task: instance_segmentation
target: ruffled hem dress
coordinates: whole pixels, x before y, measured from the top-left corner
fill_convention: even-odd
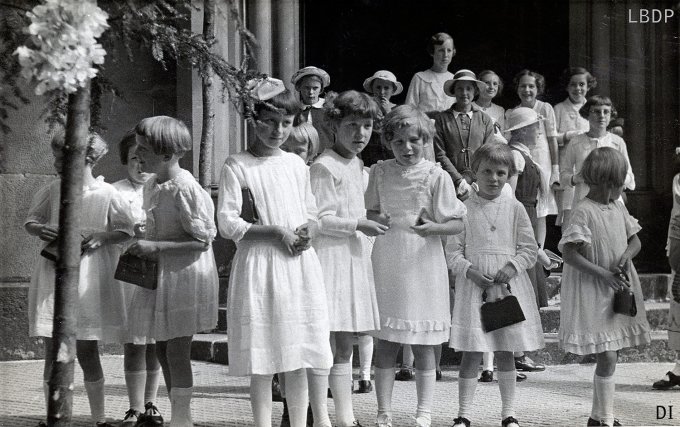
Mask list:
[[[81,258],[78,291],[77,323],[76,334],[77,340],[95,340],[107,343],[120,343],[124,342],[125,328],[127,323],[123,285],[113,278],[120,251],[119,245],[105,245],[95,250],[84,253]],[[95,232],[120,231],[132,237],[134,222],[125,200],[113,186],[103,181],[103,177],[99,177],[94,183],[83,188],[80,234],[85,238]],[[29,289],[29,335],[36,337],[52,337],[54,309],[55,263],[39,255]],[[35,196],[24,224],[33,222],[58,227],[61,179],[57,179],[40,190]],[[41,249],[48,244],[41,245]]]
[[[371,246],[366,236],[357,230],[358,219],[366,217],[364,198],[364,170],[362,161],[356,157],[348,159],[341,156],[331,149],[327,149],[316,160],[310,169],[311,187],[316,200],[319,213],[319,235],[312,241],[322,267],[326,292],[330,331],[363,332],[379,329],[380,323],[371,262]]]
[[[623,348],[650,343],[650,327],[647,320],[639,277],[631,262],[628,273],[632,290],[635,296],[638,312],[635,317],[613,313],[614,290],[600,280],[565,263],[561,287],[560,325],[559,336],[560,345],[565,351],[581,355],[619,350]],[[557,247],[562,251],[566,243],[578,244],[580,254],[593,263],[607,269],[613,270],[627,247],[629,238],[638,233],[641,229],[637,221],[628,212],[621,200],[604,205],[585,197],[574,207],[570,221]]]
[[[218,282],[216,263],[211,245],[217,232],[214,220],[214,207],[211,197],[198,183],[190,172],[183,170],[174,178],[159,184],[155,176],[146,181],[144,192],[144,209],[146,213],[146,239],[154,241],[187,241],[196,240],[209,245],[205,251],[170,251],[158,253],[158,288],[150,294],[142,290],[136,290],[131,300],[129,315],[130,322],[128,342],[143,343],[149,340],[164,341],[174,338],[193,335],[198,332],[215,329],[217,322]]]
[[[448,340],[450,325],[449,285],[448,274],[441,236],[420,237],[410,227],[415,225],[420,212],[424,207],[427,216],[437,223],[443,223],[453,219],[462,219],[466,214],[465,206],[455,196],[455,188],[449,175],[437,164],[424,160],[413,166],[402,166],[393,159],[375,164],[371,169],[368,188],[365,195],[366,209],[391,215],[392,225],[388,231],[375,239],[372,258],[381,329],[370,334],[382,340],[407,344],[438,345]]]
[[[229,156],[221,171],[217,218],[221,235],[236,242],[237,250],[233,260],[228,297],[229,375],[244,376],[256,374],[266,375],[306,368],[328,369],[334,364],[329,341],[328,310],[322,270],[314,247],[304,251],[298,256],[291,256],[282,245],[271,241],[242,240],[251,225],[240,217],[243,200],[242,189],[247,187],[252,195],[259,219],[257,225],[281,226],[292,230],[317,218],[317,208],[311,189],[308,168],[298,156],[288,153],[265,157],[256,157],[246,151]]]
[[[465,202],[468,213],[464,221],[465,229],[463,233],[450,237],[446,248],[448,264],[456,278],[456,302],[453,308],[449,346],[459,351],[480,352],[503,351],[533,351],[544,347],[543,331],[533,287],[526,270],[536,264],[537,246],[530,220],[523,205],[512,196],[501,195],[495,199],[488,200],[473,192]],[[493,276],[508,263],[514,266],[518,274],[510,280],[511,293],[517,298],[526,320],[488,333],[484,331],[481,321],[481,312],[483,288],[465,276],[472,265],[482,272]],[[505,286],[497,285],[487,290],[487,301],[491,302],[508,295]]]

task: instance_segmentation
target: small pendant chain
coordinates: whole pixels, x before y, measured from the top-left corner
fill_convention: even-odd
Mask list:
[[[482,209],[481,210],[481,211],[487,222],[490,226],[490,229],[492,232],[496,230],[496,226],[495,225],[497,222],[500,211],[501,206],[499,202],[497,209],[495,217],[493,222],[490,220],[485,211],[485,207],[484,205],[480,205]]]

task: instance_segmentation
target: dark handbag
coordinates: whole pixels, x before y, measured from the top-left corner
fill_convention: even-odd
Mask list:
[[[242,188],[242,205],[240,217],[247,222],[251,223],[255,223],[259,221],[259,217],[254,200],[252,193],[249,188]]]
[[[486,302],[487,294],[485,289],[482,295],[483,303],[481,307],[481,319],[482,327],[486,333],[509,326],[526,320],[522,310],[517,299],[514,295],[509,295],[502,299],[492,302]],[[511,291],[509,284],[505,284],[509,293]]]
[[[124,253],[120,257],[114,276],[115,279],[134,284],[152,290],[157,289],[158,275],[158,264],[156,261],[136,256],[128,253]]]
[[[615,293],[614,302],[614,312],[616,313],[634,317],[637,315],[637,309],[635,297],[633,293],[630,289],[624,289]]]
[[[58,240],[56,239],[52,241],[41,250],[40,255],[47,259],[56,263],[58,258]],[[81,257],[85,251],[81,248]]]

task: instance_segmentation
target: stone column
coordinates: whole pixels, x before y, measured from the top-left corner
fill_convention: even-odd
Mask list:
[[[256,37],[258,44],[255,55],[258,70],[263,73],[272,74],[272,25],[273,21],[272,10],[272,0],[251,0],[247,3],[248,7],[247,13],[248,17],[248,27]]]
[[[289,88],[292,88],[290,81],[293,73],[298,69],[300,56],[299,49],[300,17],[299,10],[299,0],[279,0],[274,3],[273,15],[274,17],[274,27],[272,57],[273,76],[282,79]]]

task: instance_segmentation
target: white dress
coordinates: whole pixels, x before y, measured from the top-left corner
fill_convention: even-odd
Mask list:
[[[155,241],[187,241],[196,240],[209,244],[208,249],[203,251],[162,251],[158,257],[158,283],[153,300],[149,302],[146,293],[134,292],[129,313],[130,333],[136,342],[144,342],[145,338],[152,338],[159,342],[174,338],[193,335],[198,332],[214,329],[217,323],[218,283],[217,269],[211,244],[217,233],[214,221],[214,207],[211,197],[198,183],[190,172],[183,170],[174,178],[159,184],[154,176],[144,184],[144,207],[147,218],[145,239]]]
[[[579,131],[579,133],[583,133],[587,132],[589,128],[589,121],[580,115],[579,109],[586,103],[574,104],[568,96],[565,100],[555,105],[554,110],[556,121],[556,127],[558,135],[562,135],[569,131]],[[574,188],[572,187],[563,185],[562,200],[562,209],[567,210],[571,209],[574,196]],[[560,158],[563,156],[569,143],[567,143],[558,149]]]
[[[364,174],[363,163],[357,156],[347,160],[331,149],[327,149],[316,160],[310,169],[312,191],[316,199],[319,212],[319,235],[312,242],[321,263],[326,291],[330,330],[358,332],[372,331],[380,328],[380,322],[370,259],[371,249],[368,240],[364,234],[356,230],[358,219],[366,217],[364,198]]]
[[[429,69],[424,71],[415,73],[410,83],[405,100],[405,104],[410,104],[424,112],[443,111],[448,109],[455,103],[455,97],[448,96],[443,89],[444,83],[449,80],[453,79],[453,74],[448,71],[441,73],[437,73]]]
[[[466,211],[465,206],[456,198],[454,185],[449,175],[437,164],[424,160],[414,166],[401,166],[394,159],[376,163],[371,169],[368,188],[365,196],[367,209],[391,215],[392,225],[386,233],[376,238],[372,254],[372,258],[381,329],[370,334],[386,341],[408,344],[437,345],[448,340],[450,327],[449,280],[441,236],[420,237],[410,227],[415,224],[422,207],[426,209],[428,217],[438,223],[464,218]]]
[[[631,288],[634,293],[638,312],[635,317],[613,313],[614,290],[598,278],[574,268],[571,264],[565,263],[562,277],[559,339],[561,347],[566,351],[581,355],[617,350],[650,342],[650,327],[647,320],[639,277],[632,263],[628,272]],[[641,228],[636,219],[631,217],[622,201],[616,201],[605,205],[586,198],[575,204],[569,224],[564,231],[558,247],[562,251],[565,243],[579,244],[578,252],[592,263],[610,270],[617,266],[621,256],[628,246],[628,239],[639,232]]]
[[[126,322],[125,300],[121,284],[113,278],[120,249],[118,245],[105,245],[95,250],[86,252],[81,258],[78,291],[77,340],[97,340],[109,343],[122,343]],[[124,199],[112,185],[105,183],[101,177],[92,184],[83,188],[80,234],[84,237],[96,232],[119,231],[132,236],[134,223]],[[29,320],[30,336],[52,337],[54,306],[55,263],[39,255],[36,267],[32,276],[29,291]],[[57,179],[41,189],[35,196],[24,224],[33,222],[58,227],[61,179]]]
[[[256,374],[265,375],[305,368],[329,369],[334,364],[329,341],[328,313],[322,270],[314,248],[292,257],[282,245],[271,241],[241,240],[251,225],[240,217],[243,187],[251,190],[259,219],[258,225],[275,225],[293,229],[316,219],[317,211],[315,200],[311,192],[308,169],[298,156],[288,153],[266,157],[256,157],[244,151],[229,157],[221,170],[217,218],[221,235],[236,242],[237,250],[233,260],[229,285],[228,304],[229,374],[239,376]]]
[[[463,233],[450,237],[446,248],[448,264],[456,278],[456,302],[453,308],[451,332],[449,346],[459,351],[481,352],[500,351],[530,351],[542,348],[544,344],[543,332],[533,287],[526,271],[536,263],[537,247],[530,220],[523,205],[513,197],[501,195],[493,200],[482,199],[475,191],[465,202],[468,214],[464,221],[466,229]],[[510,280],[511,293],[517,298],[526,320],[522,322],[487,333],[483,330],[481,322],[482,288],[466,276],[469,268],[473,265],[483,273],[495,276],[509,261],[519,273]],[[487,302],[494,301],[508,294],[504,287],[498,285],[487,290]]]

